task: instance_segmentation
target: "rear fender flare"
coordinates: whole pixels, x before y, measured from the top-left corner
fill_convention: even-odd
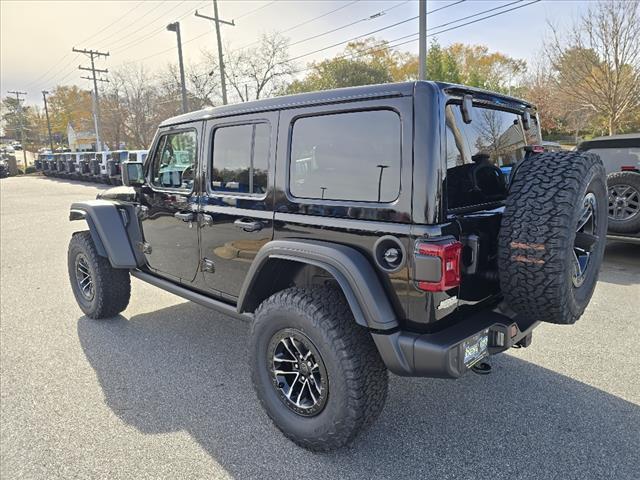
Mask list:
[[[266,266],[271,262],[282,260],[312,265],[324,269],[337,281],[342,290],[358,324],[376,330],[388,330],[398,327],[397,316],[384,288],[373,267],[363,254],[353,248],[343,245],[311,240],[274,240],[263,246],[257,254],[246,277],[238,299],[238,313],[253,312],[261,302],[274,292],[256,287],[269,279],[261,278]]]

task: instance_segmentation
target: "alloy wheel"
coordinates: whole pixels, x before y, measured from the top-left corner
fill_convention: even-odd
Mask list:
[[[317,414],[324,408],[328,395],[328,381],[326,368],[319,352],[308,337],[298,329],[285,329],[276,333],[271,339],[268,350],[268,362],[273,384],[281,400],[290,409],[301,416],[312,416]]]
[[[88,261],[85,255],[79,254],[76,259],[76,278],[77,284],[82,295],[86,300],[91,301],[95,294],[94,286],[91,269]]]
[[[640,213],[640,193],[637,189],[630,185],[621,184],[612,186],[608,188],[608,215],[610,219],[618,221],[626,221]]]
[[[597,200],[594,194],[590,192],[585,195],[582,204],[582,208],[580,218],[577,225],[575,238],[573,248],[574,265],[572,277],[573,285],[577,288],[583,284],[589,269],[591,256],[600,238],[596,235],[598,223],[597,212]]]

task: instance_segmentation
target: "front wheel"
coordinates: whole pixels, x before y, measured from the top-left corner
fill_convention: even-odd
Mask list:
[[[262,405],[276,426],[289,438],[297,444],[312,451],[327,451],[336,449],[352,441],[361,430],[373,422],[381,412],[386,398],[388,377],[386,369],[368,332],[356,324],[342,293],[336,289],[326,287],[309,289],[295,287],[277,293],[263,302],[256,312],[250,339],[249,355],[253,384]]]
[[[89,231],[81,231],[73,234],[68,251],[68,271],[72,289],[77,302],[82,311],[89,317],[95,319],[110,318],[120,313],[127,307],[130,297],[130,276],[128,270],[113,268],[108,259],[99,255]]]

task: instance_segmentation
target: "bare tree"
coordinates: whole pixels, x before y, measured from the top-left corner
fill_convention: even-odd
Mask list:
[[[600,2],[591,6],[585,14],[575,21],[567,36],[563,38],[556,26],[551,25],[552,36],[546,45],[546,51],[552,63],[556,83],[561,92],[572,101],[575,109],[582,108],[588,109],[604,119],[610,136],[615,134],[640,105],[640,24],[639,1],[635,0],[623,1],[612,0]]]
[[[270,34],[265,34],[261,37],[260,44],[253,48],[227,51],[225,64],[226,76],[230,85],[239,99],[244,102],[250,99],[258,99],[271,96],[283,89],[287,79],[293,74],[293,64],[289,60],[288,50],[289,40],[278,33],[274,32]]]

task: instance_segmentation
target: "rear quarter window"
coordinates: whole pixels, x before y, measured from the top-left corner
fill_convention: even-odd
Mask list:
[[[398,197],[400,189],[401,145],[401,126],[399,114],[390,110],[348,112],[299,118],[293,124],[289,170],[289,190],[294,197],[325,200],[376,202],[392,202]]]

